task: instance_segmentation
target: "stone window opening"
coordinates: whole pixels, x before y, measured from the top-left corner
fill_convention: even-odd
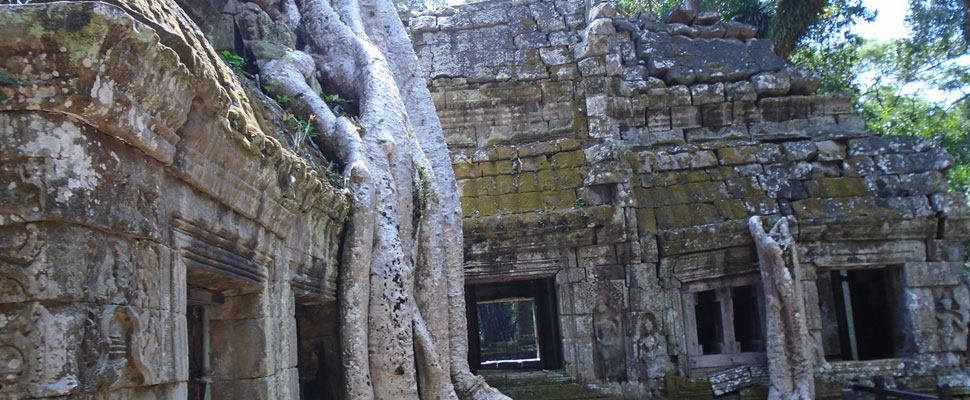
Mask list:
[[[825,358],[829,361],[863,361],[906,356],[907,351],[898,313],[901,300],[901,269],[897,267],[867,267],[863,268],[830,270],[820,276],[818,284],[822,325],[822,342]]]
[[[187,291],[187,305],[186,310],[189,376],[188,383],[188,400],[206,400],[212,398],[211,387],[212,375],[210,354],[211,350],[210,317],[211,307],[223,303],[224,298],[221,293],[198,287],[188,286]]]
[[[554,283],[548,279],[542,279],[479,284],[466,286],[466,296],[469,337],[469,362],[473,369],[561,369],[561,346]]]
[[[759,275],[750,275],[741,277],[693,283],[685,285],[682,291],[685,331],[688,353],[689,366],[691,370],[710,370],[741,365],[752,365],[765,363],[765,328],[764,297]]]

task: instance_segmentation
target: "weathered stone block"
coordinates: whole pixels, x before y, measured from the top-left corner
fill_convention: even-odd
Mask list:
[[[959,262],[930,261],[924,262],[906,263],[903,268],[903,276],[906,287],[921,287],[952,286],[961,284],[963,281],[963,264]]]
[[[848,145],[848,154],[850,157],[859,155],[870,156],[883,155],[891,153],[909,153],[925,151],[929,146],[929,142],[924,139],[915,137],[899,135],[890,135],[888,136],[876,136],[849,140]]]
[[[577,198],[576,194],[574,189],[569,189],[565,190],[559,190],[545,191],[541,192],[542,203],[544,207],[561,208],[559,209],[572,207]],[[536,208],[542,208],[541,206]]]
[[[783,97],[765,98],[758,101],[759,106],[763,119],[767,121],[778,122],[796,119],[805,119],[816,114],[814,97],[794,96]]]
[[[691,106],[679,106],[675,107],[671,107],[671,122],[672,128],[677,129],[697,128],[701,126],[700,113],[697,107]]]
[[[697,84],[690,87],[692,100],[692,104],[698,106],[711,103],[721,103],[726,102],[724,84],[722,83],[713,83],[711,84]]]
[[[952,156],[944,149],[940,148],[934,148],[927,151],[909,154],[907,157],[913,168],[914,172],[921,172],[941,170],[946,170],[953,166],[954,161]]]
[[[903,290],[904,305],[907,310],[914,310],[906,314],[910,323],[913,344],[918,352],[932,352],[939,351],[940,347],[940,342],[938,332],[937,312],[934,297],[931,289],[923,288],[907,288]]]
[[[798,95],[809,95],[815,92],[818,88],[820,86],[821,80],[818,74],[814,71],[808,68],[802,67],[796,67],[790,66],[786,69],[790,77],[791,86],[790,93]]]
[[[758,30],[754,26],[734,21],[728,21],[723,24],[725,28],[725,38],[730,38],[737,39],[742,41],[753,38]]]
[[[268,352],[271,346],[266,337],[266,329],[264,325],[268,322],[277,322],[270,319],[236,319],[232,320],[215,320],[210,322],[210,328],[211,336],[225,339],[212,341],[212,364],[213,374],[223,380],[242,380],[267,376],[273,372],[270,365],[275,358],[274,354]]]
[[[757,107],[753,101],[735,101],[733,104],[733,113],[734,123],[739,124],[744,124],[760,122],[762,118],[761,110]]]
[[[899,187],[899,179],[897,175],[875,175],[864,177],[866,187],[868,191],[878,197],[896,197],[906,195],[906,191]]]
[[[657,226],[656,219],[653,208],[636,208],[637,228],[639,236],[644,236],[656,233],[657,231]]]
[[[712,202],[716,200],[720,200],[727,199],[729,196],[726,185],[722,182],[697,182],[693,183],[689,183],[685,185],[689,200],[692,202]]]
[[[869,156],[854,156],[846,159],[843,163],[843,172],[845,176],[866,176],[875,173],[877,169],[875,162]]]
[[[809,141],[794,141],[790,142],[783,142],[781,145],[787,160],[793,161],[812,160],[818,153],[818,149],[816,143]]]
[[[729,147],[718,149],[717,154],[721,165],[732,165],[752,163],[758,162],[758,157],[761,152],[761,148],[754,146],[740,146],[736,147]]]
[[[689,87],[684,85],[667,86],[665,93],[666,97],[665,102],[668,107],[691,105],[691,96]]]
[[[724,218],[729,220],[734,219],[745,219],[749,217],[749,212],[743,201],[736,199],[728,199],[724,200],[717,200],[713,202],[719,214]]]
[[[658,228],[662,230],[714,223],[722,220],[715,207],[710,204],[686,204],[682,205],[672,206],[658,209],[656,215]]]
[[[785,95],[790,90],[790,81],[787,74],[779,73],[764,72],[751,77],[751,81],[755,91],[758,96],[778,96]]]
[[[585,154],[582,150],[578,150],[574,151],[564,151],[553,155],[550,159],[550,163],[558,168],[563,168],[578,167],[583,165],[586,163]]]
[[[698,151],[690,154],[690,168],[703,168],[717,166],[718,164],[717,158],[714,152],[710,151]]]
[[[744,140],[749,138],[746,126],[732,125],[734,126],[714,127],[705,127],[688,129],[684,131],[686,139],[689,143],[700,143],[731,140]]]
[[[701,112],[702,124],[706,127],[716,128],[731,125],[734,123],[733,116],[733,108],[732,103],[709,103],[701,106]]]
[[[926,256],[928,261],[942,261],[960,263],[964,262],[963,244],[957,241],[943,240],[926,240]]]
[[[868,193],[865,182],[862,178],[854,177],[828,178],[823,178],[807,181],[806,180],[805,185],[811,196],[823,198],[832,197],[862,196]]]
[[[584,59],[578,62],[578,67],[582,76],[606,76],[606,62],[604,57],[600,56],[598,57],[592,57]]]
[[[903,174],[899,175],[899,188],[910,195],[929,195],[946,191],[948,187],[945,176],[940,171],[931,171],[931,172],[908,174]]]
[[[859,241],[811,242],[804,243],[798,246],[800,261],[830,267],[847,267],[877,265],[888,265],[921,262],[925,256],[925,247],[922,241],[916,240],[889,240],[871,241],[857,240]]]
[[[818,156],[818,161],[834,161],[843,160],[846,155],[846,145],[833,141],[829,140],[827,141],[821,141],[815,143],[819,151]]]
[[[670,110],[666,108],[662,108],[660,109],[649,109],[646,111],[646,115],[648,130],[652,132],[667,130],[671,129],[671,119]]]

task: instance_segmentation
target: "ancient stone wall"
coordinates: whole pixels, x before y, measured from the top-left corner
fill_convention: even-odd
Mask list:
[[[92,2],[0,7],[4,41],[0,45],[0,69],[7,78],[0,86],[0,183],[0,398],[199,398],[207,385],[212,398],[298,398],[296,303],[325,303],[334,301],[339,247],[349,206],[345,191],[332,187],[312,157],[295,155],[267,103],[249,102],[245,89],[178,7],[136,2],[113,5]],[[208,359],[209,371],[203,371],[202,358]]]
[[[819,83],[811,71],[787,65],[749,25],[720,22],[716,15],[681,13],[662,23],[615,18],[610,3],[544,0],[476,2],[444,13],[411,16],[408,24],[444,128],[462,194],[467,284],[543,278],[555,279],[564,371],[576,379],[620,394],[639,395],[667,390],[668,395],[685,396],[699,386],[702,397],[741,390],[758,392],[765,379],[764,339],[743,324],[765,327],[757,259],[746,223],[749,216],[792,217],[801,267],[795,276],[802,283],[810,332],[818,347],[819,389],[823,394],[849,382],[868,382],[876,372],[893,376],[898,387],[931,387],[959,375],[966,348],[968,296],[962,277],[964,242],[970,233],[965,199],[948,191],[944,171],[953,164],[950,155],[919,138],[872,136],[853,112],[848,97],[813,94]],[[882,299],[879,307],[891,310],[892,351],[878,356],[852,355],[840,338],[836,297],[853,306],[848,290]],[[833,275],[846,281],[843,296]]]

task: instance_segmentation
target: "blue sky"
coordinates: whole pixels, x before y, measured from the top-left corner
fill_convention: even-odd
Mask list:
[[[860,22],[853,28],[854,32],[867,39],[888,40],[906,37],[909,33],[909,28],[904,24],[906,14],[908,10],[908,0],[863,0],[863,4],[869,9],[878,11],[875,22]],[[918,83],[912,83],[903,87],[903,93],[918,93],[928,101],[949,104],[963,96],[961,92],[955,91],[948,94],[938,90],[926,87]],[[862,74],[857,80],[864,85],[871,82],[874,77],[870,74]],[[965,56],[955,60],[960,65],[970,65],[970,56]]]

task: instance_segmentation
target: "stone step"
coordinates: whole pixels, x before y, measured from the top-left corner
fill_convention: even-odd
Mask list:
[[[542,399],[583,400],[613,399],[618,398],[587,387],[559,370],[521,371],[497,370],[490,371],[482,370],[478,374],[483,376],[490,385],[498,389],[514,400],[538,400]]]

